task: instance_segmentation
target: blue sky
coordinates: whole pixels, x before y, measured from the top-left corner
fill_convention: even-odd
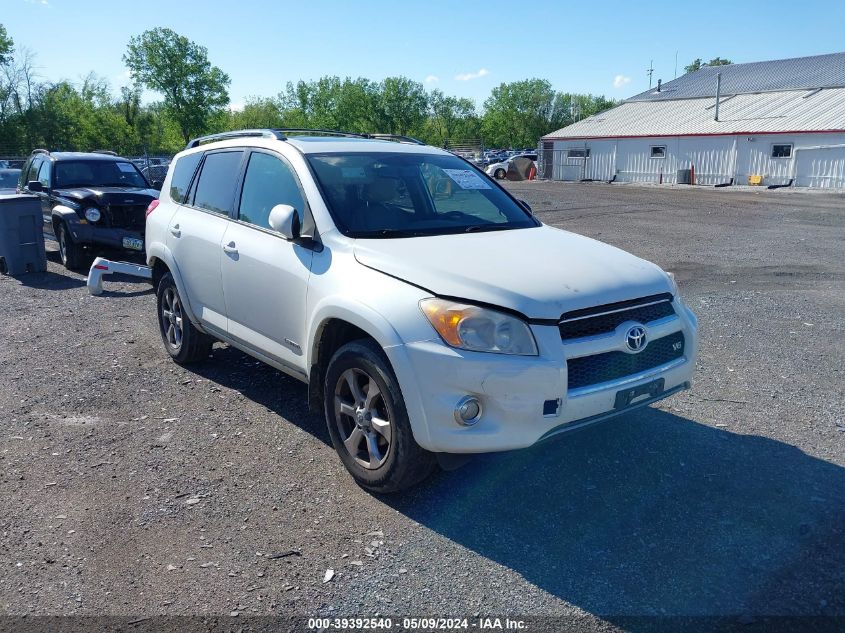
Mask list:
[[[646,70],[653,59],[655,79],[672,80],[678,51],[678,73],[693,59],[720,56],[743,62],[844,51],[845,3],[837,1],[767,2],[645,2],[619,1],[587,2],[528,0],[390,0],[297,0],[227,0],[0,0],[0,20],[17,44],[35,50],[39,76],[49,80],[77,80],[91,70],[108,79],[114,88],[129,82],[121,58],[130,37],[155,26],[167,26],[208,48],[211,61],[231,76],[230,98],[235,107],[251,95],[275,96],[287,82],[327,75],[362,76],[377,80],[402,74],[452,95],[474,98],[480,105],[497,84],[536,76],[548,79],[557,90],[601,94],[615,98],[628,97],[649,87]]]

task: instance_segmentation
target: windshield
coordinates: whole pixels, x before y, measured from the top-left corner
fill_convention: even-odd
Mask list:
[[[350,153],[346,154],[316,154],[307,156],[323,192],[335,222],[341,232],[350,237],[387,238],[526,228],[540,225],[527,212],[487,177],[457,157],[448,155],[396,153]]]
[[[146,180],[132,163],[127,162],[104,160],[70,160],[70,161],[56,161],[53,188],[88,187],[92,186],[103,187],[109,186],[141,188],[148,188]]]
[[[0,170],[0,188],[16,188],[17,186],[21,171],[19,170]]]

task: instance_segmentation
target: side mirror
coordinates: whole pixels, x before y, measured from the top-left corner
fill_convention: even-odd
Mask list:
[[[288,240],[293,240],[298,239],[300,235],[301,221],[299,213],[293,206],[280,204],[273,207],[269,216],[269,223],[271,228],[281,234]]]
[[[529,204],[525,201],[520,199],[518,201],[521,206],[531,214],[533,215],[533,213],[532,209]]]
[[[42,192],[44,189],[42,183],[39,181],[28,181],[26,186],[29,191],[33,193]]]

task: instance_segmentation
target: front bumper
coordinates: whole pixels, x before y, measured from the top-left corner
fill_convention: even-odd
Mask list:
[[[144,232],[135,230],[119,228],[103,227],[91,224],[74,223],[70,227],[72,237],[77,244],[89,246],[97,246],[105,248],[121,250],[130,253],[143,253]],[[124,238],[141,239],[142,249],[128,249],[123,246]]]
[[[646,326],[649,337],[655,339],[680,331],[684,334],[685,344],[683,356],[640,373],[577,389],[567,389],[567,359],[623,349],[624,341],[617,333],[562,343],[558,327],[531,326],[540,351],[539,357],[522,357],[462,351],[447,346],[438,339],[397,346],[386,350],[399,380],[417,442],[427,450],[450,453],[478,453],[525,448],[551,436],[577,429],[656,401],[690,387],[697,354],[697,324],[695,316],[677,299],[674,304],[677,315]],[[483,415],[474,426],[462,426],[455,421],[454,409],[459,400],[468,395],[476,397],[482,403]],[[661,393],[644,394],[622,409],[615,409],[617,393],[651,383],[658,379],[664,379]]]

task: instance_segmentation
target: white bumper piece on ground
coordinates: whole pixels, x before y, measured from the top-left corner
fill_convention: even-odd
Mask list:
[[[87,280],[87,286],[91,295],[101,295],[103,291],[102,283],[104,275],[109,275],[117,273],[122,274],[139,277],[146,279],[152,279],[152,269],[147,266],[125,262],[114,262],[101,257],[97,257],[91,266]]]

